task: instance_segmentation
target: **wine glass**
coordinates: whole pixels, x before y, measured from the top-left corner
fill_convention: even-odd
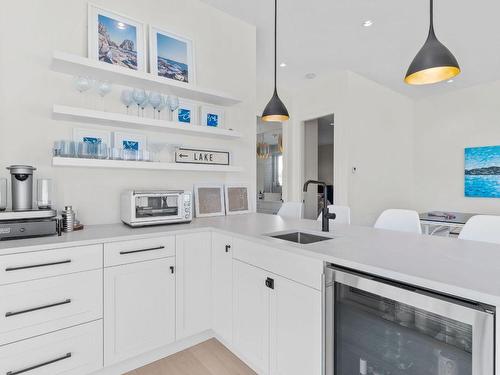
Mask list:
[[[156,113],[157,109],[161,103],[162,100],[162,96],[157,92],[150,92],[149,95],[149,103],[153,108],[153,117],[156,118]]]
[[[81,95],[81,97],[83,97],[83,93],[91,89],[92,85],[92,80],[87,77],[82,76],[78,76],[77,78],[76,76],[74,83],[75,87],[77,90]],[[83,105],[83,101],[82,99],[82,103]]]
[[[127,112],[127,116],[129,113],[129,109],[130,105],[134,102],[133,95],[133,93],[131,89],[124,89],[121,94],[121,102],[126,106]]]
[[[179,98],[176,96],[172,95],[168,95],[167,100],[167,105],[171,112],[171,118],[173,121],[173,113],[179,106]]]
[[[161,111],[167,106],[167,102],[164,96],[162,95],[160,96],[161,100],[160,103],[157,108],[158,114],[158,118],[160,121],[161,117]]]
[[[139,118],[139,108],[144,105],[147,100],[147,96],[145,90],[143,89],[134,89],[132,95],[133,99],[137,106],[137,115]]]
[[[109,94],[112,90],[112,84],[108,81],[101,81],[98,83],[97,90],[100,97],[101,97],[102,109],[105,110],[104,105],[104,97]]]

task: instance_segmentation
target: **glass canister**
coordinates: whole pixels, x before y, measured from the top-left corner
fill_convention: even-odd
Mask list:
[[[51,179],[37,179],[37,207],[40,209],[50,209],[52,206],[53,187]]]

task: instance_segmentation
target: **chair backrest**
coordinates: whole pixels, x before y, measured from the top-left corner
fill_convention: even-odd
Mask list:
[[[333,223],[344,224],[350,224],[351,222],[350,211],[350,207],[346,206],[336,205],[329,205],[327,210],[331,213],[335,213],[337,215],[336,216],[335,220],[330,220],[330,225],[335,224]],[[320,221],[322,220],[322,216],[320,213],[317,220]],[[332,229],[332,226],[330,226],[330,229]]]
[[[459,235],[459,239],[487,242],[500,244],[500,216],[486,215],[477,215],[470,218],[464,226]]]
[[[422,234],[422,230],[419,216],[417,212],[412,210],[394,209],[388,209],[381,213],[374,226],[375,228],[414,233]]]
[[[277,214],[279,216],[284,217],[282,218],[298,219],[302,219],[303,217],[303,213],[304,203],[302,202],[285,202],[287,203],[283,203]]]

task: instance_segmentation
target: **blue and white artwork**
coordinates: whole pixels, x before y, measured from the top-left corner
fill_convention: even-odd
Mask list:
[[[191,123],[191,110],[186,108],[179,108],[178,113],[178,121],[184,123]]]
[[[217,114],[209,113],[207,115],[207,126],[214,127],[218,127],[219,125],[219,117]]]
[[[485,147],[465,148],[465,197],[500,198],[500,146],[489,146]]]
[[[139,142],[137,141],[127,140],[123,140],[122,143],[123,149],[126,150],[131,150],[138,151],[139,149]]]
[[[99,60],[104,62],[129,68],[134,70],[138,69],[137,47],[138,43],[137,28],[133,25],[128,24],[119,20],[99,14],[98,19],[99,45]]]
[[[157,34],[157,55],[158,75],[164,77],[187,83],[189,82],[189,72],[188,49],[188,43],[174,37],[158,32]]]
[[[102,143],[102,139],[97,137],[83,137],[83,141],[84,143],[95,144],[100,144]]]

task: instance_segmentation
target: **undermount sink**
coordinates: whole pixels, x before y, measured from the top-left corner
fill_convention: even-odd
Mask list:
[[[331,237],[325,237],[313,234],[302,232],[290,232],[292,233],[287,233],[275,235],[270,235],[270,237],[287,241],[302,244],[310,244],[314,243],[334,239]]]

